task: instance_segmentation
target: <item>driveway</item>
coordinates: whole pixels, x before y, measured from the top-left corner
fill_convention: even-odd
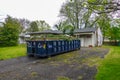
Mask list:
[[[109,49],[101,48],[82,48],[79,50],[70,52],[54,56],[47,58],[39,58],[37,59],[33,57],[22,57],[8,60],[0,61],[0,80],[94,80],[94,78],[97,72],[97,68],[96,68],[99,63],[104,57],[107,53],[108,53]]]

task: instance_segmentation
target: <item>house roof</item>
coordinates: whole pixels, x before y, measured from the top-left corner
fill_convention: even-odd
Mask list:
[[[63,34],[63,32],[58,30],[43,30],[45,31],[38,32],[34,32],[26,33],[30,35],[43,34]],[[74,33],[83,33],[94,32],[98,29],[96,28],[95,28],[91,27],[93,28],[88,28],[78,29],[74,30]],[[64,32],[67,33],[69,33],[69,31]]]
[[[83,33],[90,32],[94,32],[98,29],[93,27],[92,28],[88,28],[78,29],[74,30],[74,33]]]
[[[19,33],[19,37],[26,37],[26,38],[31,36],[23,33],[21,33],[20,35]]]
[[[45,31],[38,32],[34,32],[26,33],[30,35],[41,34],[62,34],[62,31],[54,30],[43,30]]]

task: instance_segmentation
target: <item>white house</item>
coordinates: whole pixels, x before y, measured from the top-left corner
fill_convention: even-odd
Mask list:
[[[74,31],[74,35],[81,40],[81,47],[90,47],[101,46],[103,41],[103,36],[101,31],[100,28],[86,28],[82,29],[78,29]]]

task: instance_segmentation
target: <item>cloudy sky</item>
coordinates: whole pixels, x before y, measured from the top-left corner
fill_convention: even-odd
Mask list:
[[[53,24],[60,18],[58,17],[59,11],[63,2],[65,2],[65,0],[0,0],[0,16],[2,17],[8,14],[9,15],[13,17],[21,18],[25,18],[31,20],[45,20],[46,22],[52,26],[53,26]]]

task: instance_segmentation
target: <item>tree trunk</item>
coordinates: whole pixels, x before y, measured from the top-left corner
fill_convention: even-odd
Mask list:
[[[76,19],[76,29],[80,28],[79,27],[79,13],[77,0],[75,0],[75,4],[76,12],[75,11]]]

